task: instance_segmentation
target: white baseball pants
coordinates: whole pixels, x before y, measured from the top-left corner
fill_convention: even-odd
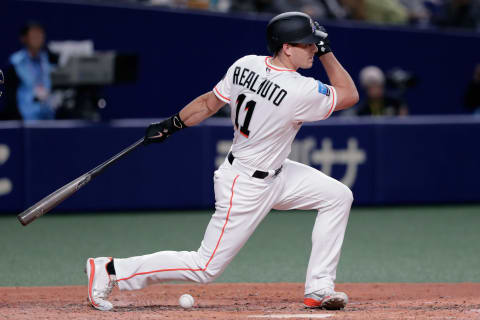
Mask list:
[[[182,280],[206,283],[213,281],[221,274],[246,242],[259,224],[272,208],[280,210],[300,209],[305,210],[316,209],[318,213],[313,229],[312,238],[312,249],[307,271],[305,290],[305,294],[326,288],[334,288],[334,281],[353,196],[349,188],[336,180],[311,167],[290,160],[286,160],[280,173],[276,177],[272,174],[264,179],[250,177],[255,170],[244,166],[236,158],[231,165],[227,159],[214,174],[215,204],[216,209],[207,227],[204,238],[198,251],[162,251],[152,254],[122,259],[114,259],[118,285],[121,290],[131,290],[140,289],[150,284],[167,281]]]

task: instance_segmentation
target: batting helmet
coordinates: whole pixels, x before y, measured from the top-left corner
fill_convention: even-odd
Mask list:
[[[281,46],[285,43],[301,43],[306,44],[317,43],[328,35],[316,28],[314,22],[309,15],[299,12],[287,12],[278,15],[271,19],[268,24],[266,33],[268,48],[272,54],[276,53]]]

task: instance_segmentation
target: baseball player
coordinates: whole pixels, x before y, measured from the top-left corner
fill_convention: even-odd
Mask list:
[[[306,276],[304,306],[310,308],[341,309],[348,303],[347,294],[333,291],[337,266],[353,197],[348,187],[315,169],[287,159],[294,139],[303,122],[324,120],[334,112],[353,106],[358,100],[358,93],[352,80],[331,51],[326,31],[305,14],[297,12],[287,12],[274,17],[267,26],[267,42],[273,57],[250,55],[241,58],[234,63],[213,90],[198,97],[173,116],[162,122],[151,124],[146,130],[145,143],[162,142],[177,131],[196,125],[214,114],[227,103],[231,105],[231,118],[234,130],[233,145],[224,162],[214,174],[215,212],[212,216],[199,249],[192,252],[162,251],[147,255],[122,259],[109,257],[89,258],[85,266],[88,279],[88,298],[92,306],[100,310],[110,310],[114,307],[107,299],[115,284],[122,290],[137,290],[154,283],[183,280],[204,283],[214,281],[225,269],[271,209],[284,210],[298,209],[319,211],[312,232],[312,249]],[[330,79],[330,85],[298,74],[297,69],[310,69],[317,55]]]

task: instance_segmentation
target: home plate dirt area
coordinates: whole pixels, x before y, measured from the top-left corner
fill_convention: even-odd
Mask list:
[[[152,286],[140,291],[124,291],[114,290],[111,300],[115,306],[114,311],[103,312],[92,309],[87,302],[87,286],[51,287],[0,287],[0,319],[172,319],[480,319],[480,283],[352,283],[338,284],[336,290],[347,292],[351,301],[344,310],[335,311],[323,310],[308,310],[303,307],[303,283],[219,283],[206,285],[184,284],[169,284]],[[178,298],[185,293],[189,293],[195,298],[195,305],[190,309],[184,309],[178,305]]]

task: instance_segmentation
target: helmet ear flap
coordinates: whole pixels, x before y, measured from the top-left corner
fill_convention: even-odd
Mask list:
[[[283,44],[277,44],[273,46],[271,46],[270,50],[269,50],[272,55],[274,56],[278,54],[281,50],[283,46]]]
[[[271,28],[270,31],[268,26],[267,29],[267,48],[269,52],[273,55],[276,54],[279,48],[280,44],[280,40],[277,35],[273,34]]]

